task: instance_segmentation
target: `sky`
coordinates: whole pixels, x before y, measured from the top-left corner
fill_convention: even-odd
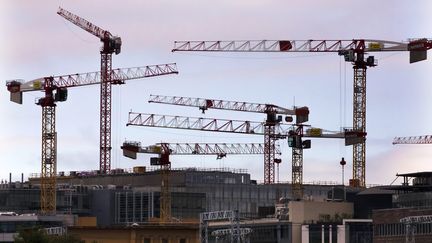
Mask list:
[[[0,90],[0,179],[6,180],[11,172],[14,181],[19,180],[22,172],[27,177],[32,173],[40,173],[41,141],[41,108],[33,103],[43,93],[31,92],[24,94],[24,105],[10,103],[5,80],[17,79],[32,80],[39,77],[96,71],[100,69],[100,40],[55,14],[59,6],[80,16],[122,38],[122,53],[113,57],[113,67],[120,68],[176,62],[180,74],[134,80],[113,88],[112,133],[112,168],[129,168],[140,165],[149,166],[150,155],[141,155],[135,161],[123,157],[120,147],[124,140],[141,141],[144,146],[160,142],[219,143],[262,143],[263,138],[259,136],[126,126],[129,111],[170,115],[261,121],[266,117],[262,114],[228,111],[210,110],[203,114],[196,108],[147,103],[151,94],[208,98],[259,103],[269,103],[288,108],[294,106],[308,106],[311,111],[309,125],[331,130],[352,126],[352,66],[334,53],[317,54],[267,53],[227,53],[171,52],[175,40],[260,40],[351,39],[357,38],[405,41],[409,38],[432,38],[432,31],[427,23],[432,23],[432,3],[428,0],[406,1],[384,0],[345,1],[339,0],[315,1],[251,0],[247,1],[209,0],[155,1],[129,0],[122,1],[104,0],[81,1],[47,0],[43,1],[1,0],[0,5],[0,76],[4,86]],[[367,70],[367,127],[366,184],[391,184],[397,173],[431,171],[432,145],[392,145],[393,136],[431,135],[432,112],[428,111],[432,105],[431,60],[409,65],[409,53],[375,53],[379,66]],[[58,171],[97,170],[99,165],[99,85],[69,89],[68,101],[57,104]],[[310,150],[304,150],[304,182],[328,181],[341,182],[342,176],[339,162],[343,156],[347,162],[344,179],[346,184],[352,173],[352,148],[343,146],[343,141],[327,139],[314,139]],[[172,167],[193,167],[247,169],[254,180],[263,181],[263,157],[259,155],[233,155],[218,161],[214,156],[172,156]],[[291,150],[283,139],[279,143],[283,152],[279,173],[280,181],[291,181]]]

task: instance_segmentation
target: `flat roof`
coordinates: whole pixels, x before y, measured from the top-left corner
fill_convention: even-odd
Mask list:
[[[53,216],[48,216],[36,215],[29,214],[25,215],[10,215],[12,216],[6,215],[0,215],[0,222],[4,222],[5,221],[10,222],[15,221],[19,222],[20,221],[62,221],[65,219],[64,216],[59,216],[51,215]]]
[[[108,226],[71,226],[67,228],[72,229],[81,230],[79,229],[88,230],[121,230],[142,229],[158,229],[162,228],[167,229],[165,228],[174,229],[194,229],[194,230],[199,228],[199,223],[191,223],[172,222],[168,223],[140,223],[135,225],[125,226],[118,225]]]
[[[385,188],[386,190],[403,191],[414,191],[425,192],[430,191],[432,190],[432,186],[430,185],[398,185],[394,186],[389,186],[386,188]]]
[[[415,172],[411,173],[397,174],[397,176],[412,177],[432,177],[432,172],[429,172],[425,171],[423,172]]]

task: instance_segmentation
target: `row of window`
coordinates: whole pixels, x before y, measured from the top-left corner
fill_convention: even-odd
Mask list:
[[[136,222],[145,222],[151,217],[155,217],[159,216],[160,201],[158,193],[140,192],[136,192],[132,193],[128,192],[124,193],[120,192],[115,194],[115,223]],[[196,218],[201,212],[205,211],[205,194],[187,194],[174,192],[172,195],[172,203],[171,205],[174,217],[181,218]]]
[[[406,225],[401,223],[395,223],[393,224],[379,224],[374,226],[374,235],[377,236],[404,236],[406,232]],[[413,227],[415,228],[415,232],[416,234],[423,235],[432,234],[432,223],[425,223],[423,224],[414,224]]]
[[[206,175],[197,175],[189,174],[187,175],[186,176],[186,183],[191,184],[235,184],[246,183],[245,176],[243,175],[232,174],[224,175],[226,174]]]
[[[62,226],[61,222],[56,222],[28,221],[3,221],[1,222],[0,223],[0,233],[14,233],[18,231],[19,229],[24,228],[28,228],[37,226],[46,227],[53,227]]]
[[[212,198],[217,199],[242,199],[249,200],[254,199],[271,200],[282,197],[291,197],[291,192],[289,188],[282,188],[278,191],[277,189],[259,188],[260,189],[248,187],[217,187],[215,188],[209,188],[209,194]],[[326,197],[327,195],[328,189],[324,188],[321,190],[306,190],[305,193],[309,195],[321,197]]]

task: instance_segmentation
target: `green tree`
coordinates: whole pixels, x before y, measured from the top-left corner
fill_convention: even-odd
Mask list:
[[[49,235],[42,229],[38,227],[32,227],[34,228],[30,228],[22,229],[18,231],[18,235],[14,237],[15,242],[18,243],[82,243],[85,242],[75,235],[67,234],[59,236],[53,235]]]
[[[38,227],[35,227],[31,228],[20,229],[17,233],[19,234],[14,237],[14,241],[17,243],[49,243],[49,237],[44,230],[42,230]]]

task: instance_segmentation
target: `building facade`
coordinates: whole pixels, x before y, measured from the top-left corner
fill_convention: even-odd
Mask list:
[[[77,235],[78,237],[86,242],[111,243],[199,243],[198,230],[198,224],[175,223],[177,224],[153,224],[137,225],[126,227],[68,227],[69,233]]]
[[[292,198],[291,191],[291,184],[287,183],[269,184],[260,184],[250,179],[250,175],[243,170],[183,168],[185,169],[172,169],[170,177],[170,189],[172,193],[173,213],[175,217],[188,218],[194,213],[197,219],[199,211],[238,210],[242,218],[256,218],[274,215],[275,211],[274,205],[282,198],[288,199]],[[64,211],[63,207],[75,213],[84,214],[88,208],[89,215],[96,215],[104,219],[100,221],[105,225],[117,223],[124,223],[135,221],[139,218],[139,223],[146,218],[158,216],[161,175],[159,170],[155,169],[150,171],[135,173],[124,170],[116,170],[114,174],[104,175],[91,172],[70,172],[69,174],[61,173],[57,180],[59,185],[80,188],[84,189],[69,192],[65,191],[73,196],[68,197],[58,193],[58,211]],[[304,190],[305,198],[318,201],[323,201],[327,199],[328,192],[336,185],[304,184]],[[30,178],[30,185],[36,189],[39,185],[39,178]],[[33,202],[38,203],[38,199],[34,198]],[[103,209],[98,205],[106,205]],[[125,210],[130,215],[125,216]],[[205,200],[201,199],[204,194]],[[37,203],[33,208],[37,208]]]
[[[392,198],[393,208],[373,210],[374,232],[374,243],[401,243],[405,242],[428,243],[432,242],[432,222],[404,223],[400,220],[409,217],[428,216],[432,215],[432,172],[419,172],[415,173],[399,174],[405,179],[401,186],[392,186],[388,188],[395,192]]]

